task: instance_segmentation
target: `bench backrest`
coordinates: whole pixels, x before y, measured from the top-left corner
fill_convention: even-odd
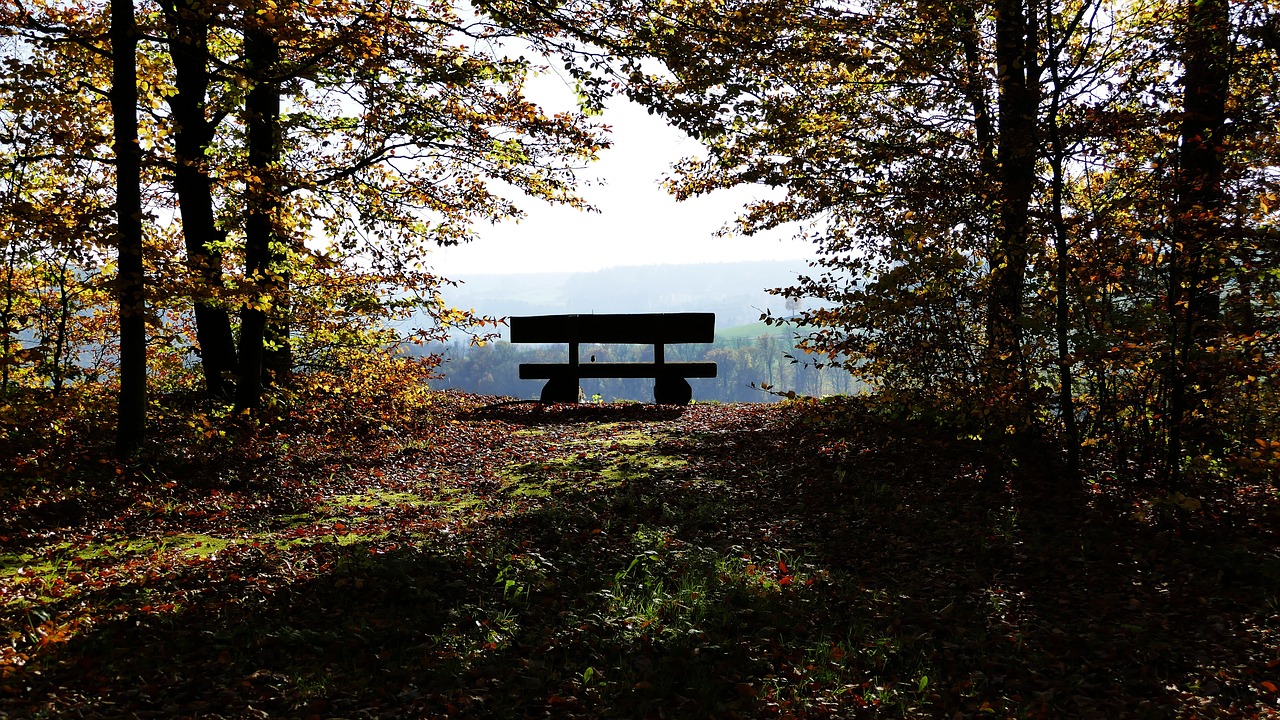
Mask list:
[[[651,313],[647,314],[584,314],[525,316],[514,316],[509,319],[510,341],[514,343],[589,343],[634,344],[710,343],[714,341],[714,313]]]

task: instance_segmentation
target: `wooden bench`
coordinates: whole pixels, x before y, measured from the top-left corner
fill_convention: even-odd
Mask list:
[[[665,362],[664,345],[676,343],[709,343],[714,341],[714,313],[656,313],[652,314],[610,314],[525,316],[509,318],[511,343],[569,343],[568,363],[524,363],[519,365],[519,378],[524,379],[548,379],[539,399],[544,403],[577,403],[580,395],[579,379],[584,378],[655,378],[654,397],[658,404],[689,404],[693,391],[686,378],[713,378],[718,369],[714,362]],[[646,362],[580,362],[578,346],[582,343],[615,344],[653,344],[654,362]]]

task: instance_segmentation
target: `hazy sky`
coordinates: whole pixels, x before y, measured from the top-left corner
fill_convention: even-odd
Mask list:
[[[434,269],[446,277],[457,278],[470,274],[563,271],[589,271],[612,266],[807,258],[813,256],[812,244],[792,239],[793,231],[785,230],[764,236],[714,237],[714,233],[735,215],[745,202],[765,195],[763,188],[741,188],[678,202],[658,185],[673,161],[698,152],[698,143],[633,103],[615,97],[602,119],[613,128],[613,146],[601,153],[601,159],[581,173],[583,178],[599,178],[605,185],[584,188],[583,195],[601,212],[588,213],[526,199],[520,204],[529,214],[522,222],[479,227],[480,240],[468,245],[434,250]],[[531,94],[555,99],[542,101],[552,107],[570,97],[557,77],[541,78]]]

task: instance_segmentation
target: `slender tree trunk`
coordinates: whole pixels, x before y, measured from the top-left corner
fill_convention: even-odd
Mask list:
[[[1173,219],[1174,240],[1170,245],[1168,307],[1170,325],[1167,404],[1168,439],[1166,463],[1171,486],[1181,478],[1181,461],[1192,418],[1215,394],[1217,382],[1212,359],[1204,350],[1220,334],[1220,282],[1217,277],[1222,270],[1222,147],[1229,79],[1229,21],[1228,0],[1187,0],[1187,13],[1182,45],[1184,107]]]
[[[1270,12],[1264,24],[1260,29],[1260,37],[1264,47],[1280,57],[1280,12]]]
[[[279,152],[280,89],[274,76],[279,57],[279,49],[273,34],[249,5],[245,18],[245,57],[252,84],[245,101],[249,174],[254,178],[248,183],[245,228],[245,273],[251,286],[251,296],[241,312],[240,357],[236,402],[237,409],[250,409],[259,407],[264,383],[264,362],[268,317],[277,298],[280,281],[273,269],[276,213],[279,205],[276,183],[272,181]]]
[[[1059,377],[1059,407],[1062,417],[1067,459],[1067,471],[1071,479],[1079,478],[1080,452],[1080,434],[1075,413],[1073,390],[1074,378],[1071,361],[1069,335],[1070,325],[1070,246],[1063,208],[1064,168],[1067,152],[1061,130],[1060,121],[1062,86],[1060,50],[1058,44],[1050,42],[1049,67],[1052,85],[1047,121],[1051,156],[1052,177],[1051,214],[1056,259],[1055,280],[1056,287],[1055,328]]]
[[[207,95],[210,82],[208,39],[210,17],[202,3],[185,0],[171,1],[162,4],[169,26],[169,48],[174,67],[177,93],[168,98],[175,124],[175,164],[174,185],[179,201],[188,268],[196,284],[193,295],[197,339],[207,391],[213,400],[223,402],[231,400],[236,362],[235,343],[228,310],[217,302],[217,293],[223,287],[221,254],[214,245],[226,235],[216,227],[210,176],[205,156],[218,124],[207,117]]]
[[[69,286],[68,258],[64,257],[59,268],[58,283],[58,305],[54,333],[52,360],[49,366],[53,393],[56,396],[61,394],[64,388],[67,372],[70,364],[66,356],[69,352],[69,322],[72,311],[71,304],[71,292]]]
[[[0,352],[0,396],[6,396],[10,393],[11,372],[10,368],[14,350],[13,343],[15,331],[14,322],[15,317],[14,308],[17,292],[15,285],[17,254],[16,248],[12,241],[6,248],[5,257],[6,281],[5,286],[4,309],[0,313],[0,330],[3,334],[2,345]]]
[[[273,301],[266,318],[262,366],[263,383],[270,386],[285,386],[289,384],[293,363],[293,358],[290,337],[292,313],[290,261],[286,235],[280,231],[277,214],[281,203],[278,175],[273,173],[262,176],[274,180],[269,188],[271,211],[270,241],[267,246],[267,261]],[[256,111],[262,122],[260,135],[261,153],[268,166],[274,169],[280,158],[282,137],[280,123],[281,89],[278,77],[279,45],[270,28],[266,28],[258,41],[264,44],[264,73],[260,96],[252,101],[261,108]]]
[[[1237,332],[1239,337],[1248,338],[1237,356],[1243,378],[1243,389],[1245,400],[1239,423],[1238,438],[1251,439],[1262,436],[1261,424],[1263,405],[1260,401],[1257,378],[1266,376],[1263,364],[1254,358],[1260,350],[1257,315],[1255,307],[1256,289],[1254,275],[1247,270],[1238,275],[1239,289],[1232,307],[1228,307],[1223,313],[1230,316],[1230,326]],[[1246,259],[1242,264],[1249,265]]]
[[[986,73],[981,53],[982,35],[975,10],[968,9],[963,11],[961,25],[958,29],[965,58],[966,72],[965,93],[974,115],[976,141],[978,145],[979,166],[978,175],[985,182],[994,176],[996,166],[994,136]]]
[[[136,66],[137,39],[133,0],[111,0],[111,35],[113,61],[111,99],[116,167],[116,197],[118,264],[117,288],[119,309],[120,370],[116,446],[120,457],[128,457],[140,449],[145,437],[147,401],[146,352],[146,292],[144,271],[141,194],[141,154],[138,142]]]
[[[1024,282],[1030,255],[1029,210],[1034,187],[1037,143],[1036,128],[1039,99],[1038,37],[1036,19],[1028,16],[1023,0],[996,0],[996,53],[999,88],[998,166],[997,171],[999,226],[990,260],[991,264],[987,320],[987,379],[990,390],[1007,399],[1008,419],[1018,426],[1024,422],[1027,383],[1023,373],[1022,336]]]

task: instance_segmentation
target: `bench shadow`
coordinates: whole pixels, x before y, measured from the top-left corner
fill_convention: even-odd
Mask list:
[[[531,400],[503,402],[460,413],[458,418],[465,421],[490,420],[526,426],[540,426],[562,424],[608,423],[627,422],[662,422],[680,418],[687,408],[680,406],[639,403],[562,404],[545,405]]]

